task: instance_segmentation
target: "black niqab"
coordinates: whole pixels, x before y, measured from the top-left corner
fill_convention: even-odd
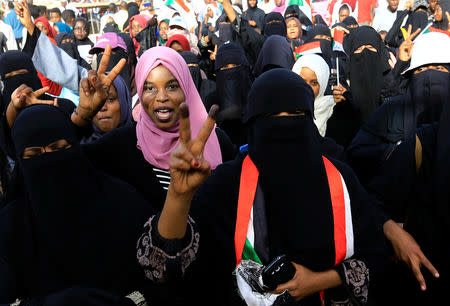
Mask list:
[[[390,69],[387,62],[384,45],[379,34],[371,26],[360,26],[352,31],[344,42],[344,48],[350,57],[350,70],[349,72],[351,93],[353,98],[354,107],[359,111],[361,122],[366,123],[373,113],[379,106],[381,102],[381,91],[383,84],[383,73]],[[371,51],[366,48],[360,53],[355,54],[354,51],[363,45],[372,45],[378,52]]]
[[[284,18],[283,17],[280,13],[276,12],[272,12],[270,13],[265,15],[264,21],[264,25],[262,30],[265,37],[270,37],[268,36],[275,35],[286,36],[287,34],[287,29]]]
[[[329,67],[332,67],[332,60],[335,56],[333,50],[333,45],[331,33],[330,29],[325,25],[321,24],[317,24],[310,27],[308,31],[307,37],[305,39],[305,43],[313,42],[315,41],[319,41],[322,54],[321,55],[327,63]],[[330,38],[330,41],[322,38],[316,38],[317,35],[322,35],[326,36]]]
[[[291,260],[317,270],[331,268],[334,264],[333,221],[329,188],[319,143],[312,118],[312,106],[314,102],[314,95],[310,87],[300,76],[286,69],[273,69],[263,74],[256,80],[249,94],[249,106],[247,116],[251,118],[249,124],[249,154],[259,171],[259,180],[263,192],[266,211],[270,254],[269,259],[285,253]],[[307,110],[305,116],[286,116],[276,117],[270,115],[278,111]]]
[[[314,16],[315,23],[316,25],[320,24],[328,26],[327,25],[327,24],[324,20],[322,16],[319,14],[318,14]]]
[[[121,59],[126,59],[127,63],[124,67],[120,72],[119,74],[123,79],[127,85],[130,90],[131,88],[131,79],[129,61],[129,57],[127,51],[126,51],[120,47],[117,47],[112,50],[113,52],[110,57],[109,63],[108,64],[107,71],[109,71],[114,68]],[[102,54],[98,53],[97,56],[97,68],[102,58]]]
[[[450,74],[446,72],[431,69],[412,75],[408,88],[404,112],[404,133],[405,139],[411,135],[416,128],[423,124],[431,123],[439,120],[442,113],[442,108],[446,101],[450,99],[448,92],[448,88],[450,87]]]
[[[409,15],[405,25],[404,28],[408,30],[409,25],[412,25],[412,29],[411,33],[413,33],[418,29],[424,30],[428,23],[428,13],[425,11],[415,11]],[[445,15],[444,11],[443,14]]]
[[[249,64],[246,57],[245,52],[239,44],[235,43],[228,43],[222,45],[217,52],[215,64],[216,80],[216,89],[220,110],[218,117],[218,122],[225,120],[236,119],[241,120],[244,110],[247,104],[247,96],[251,86],[252,80],[249,69]],[[238,65],[237,67],[221,70],[220,68],[229,64],[234,64]]]
[[[257,77],[264,72],[270,69],[275,68],[283,68],[292,69],[295,62],[293,51],[290,44],[285,36],[275,35],[270,35],[265,41],[260,51],[256,62],[253,69],[253,75]]]
[[[11,99],[11,95],[20,85],[24,84],[35,90],[42,88],[42,85],[32,61],[31,57],[27,54],[21,51],[13,50],[9,50],[0,55],[0,77],[3,83],[3,99],[1,109],[5,110]],[[5,75],[16,70],[27,69],[26,73],[19,74],[5,78]]]
[[[81,286],[102,289],[115,293],[126,295],[142,282],[144,277],[136,258],[136,243],[142,233],[143,224],[153,212],[151,205],[143,200],[131,186],[94,169],[86,158],[76,140],[76,134],[68,116],[55,107],[48,105],[34,105],[22,111],[17,118],[12,129],[12,135],[28,195],[30,215],[29,224],[33,224],[34,243],[27,246],[27,252],[34,252],[38,255],[32,258],[33,263],[25,262],[37,271],[37,275],[24,275],[25,278],[32,277],[37,280],[29,294],[33,296],[41,296],[73,286]],[[69,148],[47,153],[27,159],[22,159],[21,155],[26,147],[37,146],[44,147],[59,139],[65,139],[73,146]]]
[[[74,39],[74,38],[71,34],[64,32],[59,32],[55,38],[55,40],[58,46],[62,49],[70,56],[74,59],[77,60],[77,64],[82,67],[88,70],[91,70],[92,68],[80,55],[76,44],[72,42],[68,42],[62,43],[63,40],[71,38]]]
[[[189,51],[184,51],[180,53],[182,54],[181,55],[184,59],[188,65],[189,70],[195,85],[198,91],[200,91],[200,88],[202,81],[201,73],[199,65],[200,63],[199,59],[193,52]]]

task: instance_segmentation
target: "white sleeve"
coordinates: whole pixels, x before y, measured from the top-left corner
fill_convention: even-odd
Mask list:
[[[9,26],[4,28],[8,30],[6,30],[6,33],[4,33],[7,39],[7,46],[8,50],[17,50],[17,43],[15,38],[14,33],[11,26],[7,25]]]

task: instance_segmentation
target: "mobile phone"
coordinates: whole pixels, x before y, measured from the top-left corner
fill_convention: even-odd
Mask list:
[[[280,284],[286,283],[294,277],[295,273],[295,268],[291,262],[287,259],[286,255],[279,255],[263,269],[262,274],[263,285],[267,288],[267,291],[273,291]]]

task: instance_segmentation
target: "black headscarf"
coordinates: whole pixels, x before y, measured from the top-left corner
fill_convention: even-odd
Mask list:
[[[247,103],[247,95],[250,89],[252,83],[252,79],[249,66],[244,49],[238,43],[226,43],[219,47],[216,56],[215,66],[216,78],[216,88],[220,109],[218,121],[233,119],[241,119],[242,115]],[[235,64],[241,65],[234,68],[223,70],[219,69],[228,64]]]
[[[37,273],[30,276],[25,274],[24,278],[34,277],[37,281],[32,288],[34,296],[40,296],[74,286],[83,286],[101,289],[124,295],[128,294],[142,283],[144,276],[136,258],[136,244],[142,232],[143,225],[153,213],[152,207],[129,185],[94,169],[77,143],[75,131],[69,117],[55,107],[48,105],[34,105],[23,110],[15,120],[12,130],[12,135],[28,195],[30,215],[29,224],[33,224],[34,243],[26,246],[26,252],[34,252],[38,255],[32,258],[33,263],[28,263]],[[69,148],[47,153],[27,159],[22,159],[21,155],[25,148],[35,146],[44,147],[55,141],[63,138],[73,146]]]
[[[191,75],[195,85],[198,91],[200,91],[200,87],[202,82],[201,71],[199,66],[200,62],[198,57],[193,52],[189,51],[184,51],[180,54],[184,59],[188,65],[189,69]]]
[[[423,124],[431,123],[439,120],[442,112],[442,108],[446,101],[450,99],[448,89],[450,86],[450,74],[447,72],[443,72],[430,69],[416,74],[412,74],[409,83],[407,93],[407,100],[404,111],[404,136],[407,137],[418,127]]]
[[[138,4],[134,2],[129,2],[128,4],[127,2],[128,18],[124,23],[122,26],[122,29],[124,29],[129,26],[129,22],[132,17],[139,14],[140,13]],[[129,33],[131,30],[132,29],[129,29]]]
[[[75,43],[77,46],[82,45],[91,45],[93,48],[94,44],[89,38],[90,31],[89,30],[89,25],[88,21],[84,18],[83,17],[79,17],[74,20],[74,25],[79,21],[80,21],[84,22],[86,30],[86,37],[84,38],[85,39],[79,40],[75,37],[74,36]]]
[[[256,7],[250,7],[249,3],[248,5],[248,9],[244,12],[243,16],[245,16],[248,20],[252,20],[256,22],[256,27],[260,29],[262,29],[263,28],[265,13],[263,10],[257,7],[257,2],[255,6]],[[248,2],[248,0],[247,0],[247,4]]]
[[[313,25],[312,21],[307,17],[299,7],[298,5],[288,5],[286,9],[284,14],[284,18],[286,19],[290,17],[295,17],[299,19],[302,24],[305,28],[304,31],[306,31],[306,27]]]
[[[270,13],[265,15],[264,21],[264,25],[262,30],[265,37],[270,37],[268,36],[275,35],[286,36],[287,34],[287,29],[284,18],[280,13],[276,12],[272,12]]]
[[[113,85],[117,91],[117,95],[120,105],[120,120],[119,124],[116,128],[124,127],[128,126],[133,125],[132,108],[132,98],[129,90],[125,82],[119,74],[113,81]],[[101,130],[92,122],[93,133],[89,136],[82,139],[81,143],[84,144],[93,142],[105,134],[106,133]]]
[[[320,14],[318,14],[314,16],[315,22],[316,25],[320,24],[328,26],[327,25],[327,24],[324,20]]]
[[[105,33],[108,32],[112,32],[117,33],[121,32],[118,26],[115,22],[109,22],[107,23],[106,23],[103,29],[104,34]]]
[[[234,31],[230,22],[227,15],[224,13],[217,19],[215,29],[218,29],[219,33],[218,46],[219,46],[226,42],[232,41],[232,42],[236,41],[237,37],[236,35],[236,31]],[[207,27],[203,27],[202,30],[203,32],[203,29]]]
[[[270,35],[265,41],[260,51],[256,62],[253,69],[253,75],[257,77],[264,72],[270,69],[275,68],[284,68],[291,69],[295,62],[293,51],[286,37],[278,35]]]
[[[111,50],[115,53],[112,53],[108,64],[107,71],[109,71],[114,68],[114,67],[122,58],[127,60],[127,63],[122,70],[121,70],[119,74],[123,79],[127,85],[130,90],[131,88],[131,78],[129,62],[129,57],[127,51],[120,47],[118,47]],[[98,53],[97,56],[97,68],[102,58],[102,54]]]
[[[13,50],[9,50],[0,55],[0,77],[4,86],[3,90],[2,113],[6,108],[10,101],[12,93],[22,84],[24,84],[35,90],[42,88],[42,85],[30,56],[22,51]],[[11,72],[22,69],[26,69],[28,73],[19,74],[6,78],[5,75]]]
[[[404,28],[408,30],[409,25],[412,25],[412,29],[411,33],[413,33],[419,28],[423,30],[427,26],[428,22],[428,13],[425,11],[414,11],[409,15],[405,25]],[[445,15],[445,12],[442,13]]]
[[[359,25],[355,18],[352,16],[347,16],[342,22],[349,31],[352,32],[355,28],[359,27]]]
[[[64,32],[59,32],[55,38],[55,40],[58,46],[62,49],[70,56],[76,60],[79,66],[83,67],[88,70],[91,70],[92,68],[80,55],[76,44],[72,42],[61,43],[65,39],[71,38],[74,39],[74,38],[71,34]]]
[[[248,151],[252,160],[259,170],[259,180],[263,192],[266,211],[270,251],[269,259],[281,254],[286,254],[291,260],[305,265],[313,269],[321,270],[332,267],[334,263],[333,228],[331,202],[326,172],[323,163],[319,139],[316,134],[312,117],[314,97],[311,87],[298,75],[288,69],[272,69],[256,79],[249,94],[249,101],[246,118],[249,118]],[[275,117],[270,114],[286,111],[292,111],[302,110],[307,113],[303,116],[287,116]]]
[[[371,26],[360,26],[352,31],[344,42],[344,48],[350,57],[350,69],[349,73],[351,94],[352,94],[354,106],[360,113],[360,118],[363,124],[370,118],[373,113],[379,106],[381,102],[381,91],[383,84],[383,73],[390,69],[388,65],[386,49],[379,34]],[[378,52],[371,51],[366,48],[360,54],[354,54],[354,51],[363,45],[372,45]]]
[[[333,50],[333,42],[331,32],[328,26],[321,24],[317,24],[310,27],[306,38],[305,39],[305,43],[313,42],[319,40],[321,49],[322,55],[321,55],[327,63],[329,67],[332,67],[331,59],[335,57]],[[330,40],[316,38],[315,39],[316,35],[324,35],[330,38]]]

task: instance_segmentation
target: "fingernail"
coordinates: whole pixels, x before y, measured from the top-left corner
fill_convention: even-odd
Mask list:
[[[421,288],[422,291],[425,291],[426,290],[426,286],[424,285],[422,285]]]
[[[193,167],[198,168],[200,167],[200,161],[198,159],[194,159],[192,163]]]

